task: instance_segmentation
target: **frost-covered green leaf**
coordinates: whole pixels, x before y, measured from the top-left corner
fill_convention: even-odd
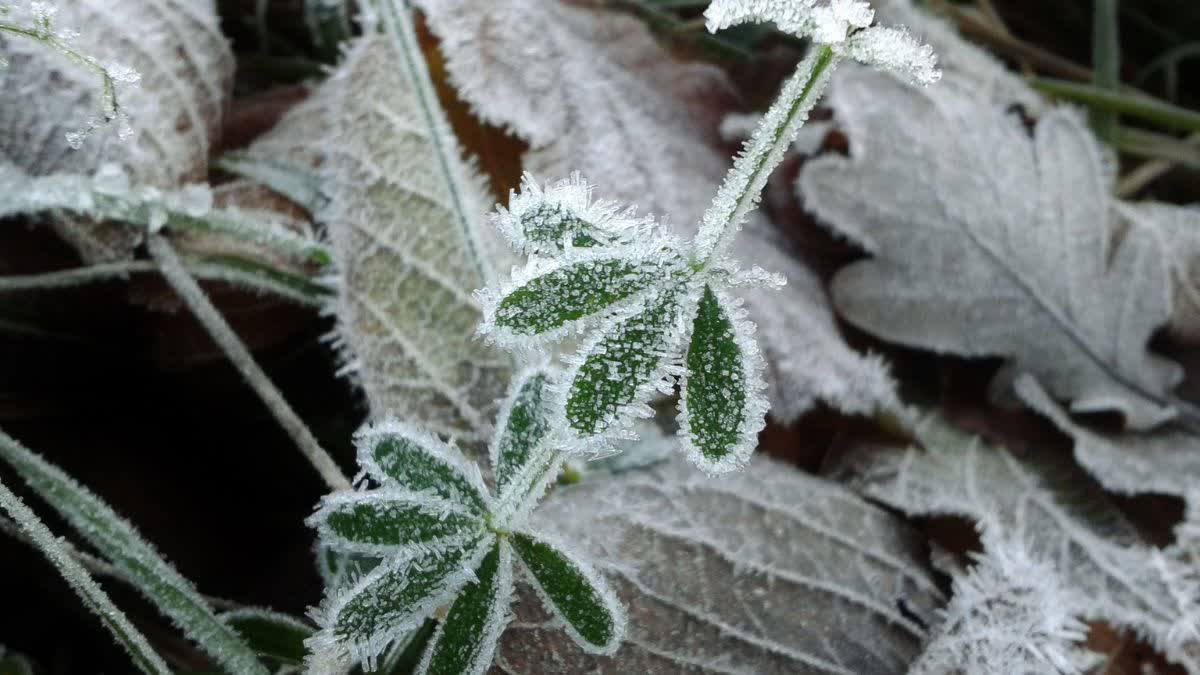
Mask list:
[[[514,380],[513,389],[497,420],[497,434],[490,448],[490,456],[495,479],[497,497],[504,499],[510,487],[526,468],[540,446],[551,434],[550,388],[554,373],[546,369],[536,369]]]
[[[680,321],[686,312],[687,295],[682,288],[668,286],[610,321],[609,325],[598,330],[595,337],[581,346],[565,379],[565,419],[571,430],[581,437],[595,437],[627,426],[630,417],[647,417],[651,413],[646,403],[654,393],[669,393],[672,387],[670,367],[678,362],[679,337],[684,331]]]
[[[875,256],[840,270],[832,283],[836,306],[849,321],[894,342],[967,356],[1005,356],[1014,370],[1033,373],[1056,398],[1069,400],[1073,411],[1120,410],[1133,428],[1148,428],[1174,415],[1169,393],[1182,376],[1178,366],[1147,352],[1149,336],[1169,318],[1171,300],[1166,265],[1152,232],[1133,227],[1118,241],[1111,230],[1110,202],[1098,147],[1076,113],[1060,109],[1043,116],[1031,138],[1020,121],[1001,106],[954,88],[917,89],[868,70],[845,71],[830,99],[852,141],[852,159],[828,157],[807,164],[800,180],[805,203],[825,221]]]
[[[556,339],[627,300],[636,299],[645,291],[667,280],[683,266],[681,256],[668,241],[643,247],[591,250],[560,256],[552,260],[537,260],[527,266],[499,291],[480,294],[484,303],[484,321],[478,329],[491,340],[510,346],[519,345],[518,338]]]
[[[728,78],[715,67],[676,60],[636,18],[598,6],[536,0],[423,0],[419,2],[432,31],[440,37],[450,79],[479,115],[530,142],[523,168],[542,177],[565,177],[577,170],[599,186],[604,196],[661,217],[682,237],[692,236],[730,163],[716,130],[722,115],[736,104]],[[733,257],[785,275],[788,284],[783,290],[743,288],[751,319],[760,326],[759,341],[770,371],[768,392],[773,416],[792,421],[821,399],[846,412],[867,413],[892,405],[895,393],[885,365],[877,358],[865,358],[848,347],[837,330],[821,281],[781,243],[761,217],[751,212],[745,230],[732,245]],[[554,198],[577,205],[582,203],[582,189],[566,189]],[[507,53],[537,55],[526,59],[499,58]],[[521,210],[540,211],[530,200],[522,200]],[[501,229],[513,230],[511,221],[500,218]],[[528,184],[515,199],[532,192]]]
[[[865,443],[857,445],[844,459],[838,471],[861,493],[913,516],[956,515],[975,520],[985,545],[1024,548],[1034,559],[1050,563],[1060,579],[1057,598],[1061,609],[1082,619],[1103,621],[1117,628],[1131,630],[1192,672],[1200,668],[1200,636],[1194,634],[1200,612],[1200,594],[1196,593],[1195,565],[1179,551],[1155,549],[1142,541],[1136,531],[1107,500],[1097,485],[1073,464],[1036,448],[1029,459],[1019,459],[1005,450],[984,444],[930,415],[915,426],[921,446],[904,449]]]
[[[127,651],[138,669],[149,675],[169,675],[171,670],[138,630],[114,604],[81,564],[71,556],[65,543],[54,535],[23,502],[2,483],[0,483],[0,506],[32,540],[40,552],[49,560],[78,595],[86,607],[93,612],[110,631],[119,644]],[[0,448],[16,442],[0,434]]]
[[[674,460],[649,469],[560,489],[535,513],[534,524],[587,557],[605,577],[629,615],[626,640],[612,657],[598,661],[562,633],[558,622],[533,593],[519,594],[514,620],[502,638],[495,665],[504,673],[588,672],[599,665],[608,672],[631,673],[684,672],[713,673],[750,672],[768,675],[819,673],[898,675],[905,673],[926,635],[922,622],[931,622],[943,599],[927,565],[924,539],[899,519],[832,484],[767,458],[759,458],[744,471],[714,480],[703,477],[677,455]]]
[[[592,199],[592,188],[578,172],[569,178],[542,187],[529,173],[523,177],[521,192],[511,192],[507,208],[498,207],[492,218],[493,224],[517,252],[535,255],[561,253],[569,247],[583,248],[628,241],[649,229],[653,219],[637,216],[635,210],[610,201]]]
[[[208,156],[218,140],[232,84],[234,61],[228,42],[220,31],[214,0],[75,0],[58,4],[54,26],[80,33],[72,42],[75,49],[105,63],[119,62],[141,75],[139,87],[119,91],[121,108],[128,115],[131,137],[122,140],[120,125],[101,126],[84,142],[69,134],[91,127],[102,95],[93,73],[38,43],[7,35],[0,44],[10,66],[0,71],[4,100],[0,105],[0,127],[8,130],[0,138],[0,156],[36,177],[61,172],[89,174],[108,162],[120,165],[135,185],[167,190],[207,178]],[[60,232],[76,245],[88,261],[129,258],[139,234],[128,228],[98,225],[85,219],[67,218],[56,224]]]
[[[505,390],[512,360],[474,337],[481,309],[472,292],[492,281],[492,258],[482,182],[462,157],[437,101],[404,4],[385,2],[379,23],[349,49],[340,67],[313,96],[325,100],[331,121],[322,174],[331,202],[317,217],[327,225],[338,271],[339,296],[333,307],[348,371],[354,372],[377,416],[400,415],[438,433],[482,440]]]
[[[130,583],[217,663],[238,673],[264,674],[268,672],[258,661],[255,654],[227,624],[219,618],[190,582],[181,575],[128,523],[97,497],[59,469],[6,436],[0,435],[0,458],[13,468],[31,488],[51,506],[86,540],[120,571]]]
[[[365,427],[355,435],[359,464],[367,475],[383,485],[395,485],[412,492],[430,492],[452,504],[464,505],[477,513],[485,513],[489,504],[488,493],[477,465],[465,458],[459,450],[448,445],[427,432],[397,421],[388,421]]]
[[[764,383],[762,379],[763,363],[753,336],[753,325],[748,323],[740,306],[729,297],[723,297],[706,285],[697,306],[685,363],[686,371],[683,377],[680,420],[683,440],[692,461],[711,473],[722,473],[742,467],[756,446],[757,436],[763,425]]]
[[[306,642],[311,652],[308,661],[309,671],[315,673],[334,673],[352,662],[363,661],[369,668],[386,649],[409,631],[418,627],[438,608],[450,601],[473,577],[474,571],[492,548],[492,539],[480,537],[466,545],[443,548],[430,548],[412,555],[391,557],[351,586],[329,597],[312,615],[322,630]]]
[[[347,491],[332,493],[323,499],[320,510],[308,519],[308,524],[316,529],[324,544],[339,551],[372,555],[380,555],[395,547],[442,547],[451,542],[461,542],[478,536],[484,527],[478,512],[445,499],[403,489],[385,488],[366,492]]]
[[[548,609],[562,620],[577,643],[587,651],[599,654],[613,654],[619,646],[626,619],[619,602],[590,566],[567,554],[557,545],[519,532],[511,538],[512,546],[530,573],[532,583]]]
[[[260,656],[267,657],[281,664],[290,665],[302,665],[306,652],[304,641],[312,636],[315,630],[311,625],[296,617],[266,609],[254,608],[240,608],[222,613],[221,618],[240,634],[243,638]]]
[[[490,666],[497,641],[506,626],[513,589],[511,547],[507,542],[497,541],[475,572],[475,579],[466,585],[451,607],[432,638],[417,673],[434,675],[460,675],[486,672]]]

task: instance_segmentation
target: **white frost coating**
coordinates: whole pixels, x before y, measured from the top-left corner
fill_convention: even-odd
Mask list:
[[[546,611],[551,614],[579,648],[588,654],[610,656],[617,652],[626,633],[628,622],[624,606],[610,587],[606,579],[590,564],[586,562],[586,557],[577,552],[563,540],[552,536],[527,531],[522,533],[538,542],[544,543],[552,547],[586,579],[591,588],[597,592],[611,621],[612,638],[608,644],[594,645],[587,641],[567,619],[560,613],[558,608],[535,575],[526,569],[525,579],[541,600]]]
[[[551,241],[541,238],[531,238],[529,230],[562,230],[567,222],[573,221],[590,226],[586,232],[601,242],[628,241],[637,238],[639,234],[649,234],[655,222],[649,217],[638,217],[636,209],[609,200],[593,200],[593,187],[576,171],[570,178],[541,186],[531,174],[524,174],[520,191],[511,191],[508,208],[498,207],[492,217],[492,223],[517,252],[534,255],[551,253],[570,247],[570,237]]]
[[[954,515],[975,519],[985,545],[1021,546],[1034,557],[1052,564],[1061,581],[1057,596],[1068,612],[1082,619],[1103,621],[1117,628],[1132,631],[1191,672],[1200,672],[1200,636],[1195,635],[1200,606],[1194,553],[1177,546],[1161,550],[1144,543],[1135,530],[1075,464],[1051,453],[1033,451],[1022,461],[1000,448],[988,446],[930,415],[916,425],[916,436],[925,449],[861,444],[848,452],[838,470],[860,493],[913,516]]]
[[[439,538],[407,544],[406,549],[422,553],[464,546],[478,538],[483,532],[484,526],[479,514],[458,502],[451,501],[429,492],[418,492],[386,485],[382,488],[363,491],[345,490],[328,494],[322,498],[318,511],[305,520],[305,524],[317,531],[319,539],[329,548],[341,552],[363,554],[383,557],[395,550],[396,546],[389,544],[373,544],[352,541],[336,533],[328,522],[330,516],[343,511],[345,507],[352,507],[364,504],[381,507],[392,505],[417,507],[423,514],[442,520],[451,516],[475,521],[472,527],[465,527],[458,532]]]
[[[1033,374],[1056,398],[1070,401],[1073,412],[1119,410],[1132,428],[1149,429],[1176,414],[1167,397],[1183,374],[1178,365],[1148,352],[1147,341],[1171,314],[1168,269],[1152,231],[1133,227],[1119,240],[1112,230],[1111,202],[1096,142],[1076,113],[1062,108],[1043,115],[1032,136],[1007,107],[956,88],[913,88],[885,75],[859,68],[845,70],[829,100],[852,141],[852,158],[823,157],[806,164],[798,185],[807,207],[842,234],[876,256],[841,269],[832,281],[832,295],[841,314],[853,324],[892,342],[965,356],[1004,356],[1018,369]]]
[[[322,629],[304,642],[311,652],[306,660],[307,671],[312,675],[337,675],[344,672],[349,663],[361,662],[369,669],[373,668],[379,656],[394,642],[404,636],[406,632],[420,626],[435,610],[451,601],[464,585],[474,579],[474,572],[493,545],[493,537],[483,537],[461,553],[462,558],[451,572],[434,580],[431,591],[427,596],[413,603],[406,613],[391,618],[388,624],[370,635],[338,636],[335,632],[339,616],[350,602],[375,592],[366,589],[392,576],[397,580],[389,585],[393,591],[406,585],[406,579],[425,571],[446,552],[428,552],[423,555],[415,551],[410,555],[398,554],[385,561],[353,583],[336,591],[310,612],[310,618]],[[378,602],[386,602],[389,598],[383,597]]]
[[[386,35],[369,35],[353,43],[336,72],[313,96],[325,102],[330,122],[322,174],[330,193],[330,203],[317,217],[327,223],[335,262],[338,293],[329,310],[338,318],[337,338],[346,366],[366,393],[375,417],[398,414],[440,434],[483,441],[506,387],[513,360],[474,337],[481,310],[471,291],[492,282],[482,181],[462,157],[434,94],[420,53],[408,47],[414,39],[406,9],[402,11]]]
[[[1104,660],[1102,655],[1087,650],[1080,644],[1087,638],[1087,626],[1069,611],[1071,604],[1064,594],[1060,577],[1052,564],[1035,558],[1020,542],[1005,543],[985,541],[986,554],[976,554],[969,572],[955,576],[950,604],[940,612],[941,621],[919,659],[911,666],[910,675],[942,675],[955,672],[1018,675],[1042,675],[1048,673],[1075,675],[1087,672]]]
[[[615,247],[571,248],[552,258],[533,257],[524,267],[514,268],[509,279],[496,287],[489,287],[478,290],[475,295],[482,310],[482,319],[476,331],[489,342],[511,350],[527,350],[539,345],[579,334],[583,331],[610,320],[611,316],[625,308],[639,304],[656,285],[654,281],[668,278],[669,274],[679,271],[683,265],[680,242],[669,235],[661,234],[654,238]],[[566,322],[555,328],[535,333],[516,331],[507,326],[496,324],[501,301],[515,291],[555,273],[571,274],[574,288],[547,289],[546,302],[561,299],[563,294],[573,294],[607,288],[614,290],[630,281],[631,276],[644,276],[644,288],[596,312]],[[634,275],[608,276],[603,269],[605,263],[626,262],[636,270]]]
[[[1168,328],[1174,336],[1193,344],[1200,342],[1200,206],[1194,205],[1184,207],[1156,202],[1126,203],[1118,203],[1117,210],[1123,220],[1154,232],[1158,238],[1165,258],[1168,262],[1173,290],[1172,314]]]
[[[868,3],[861,0],[714,0],[705,12],[707,27],[712,32],[735,25],[750,22],[773,22],[784,32],[812,39],[815,43],[831,46],[837,54],[898,74],[915,84],[929,85],[939,81],[941,74],[933,48],[914,39],[904,29],[870,25],[875,18],[874,11]]]
[[[482,675],[491,667],[496,647],[500,637],[511,619],[510,607],[514,593],[513,554],[511,545],[505,540],[501,539],[494,544],[499,547],[499,556],[496,582],[483,633],[480,637],[479,649],[462,675]],[[428,671],[435,647],[442,638],[445,622],[439,622],[435,632],[431,637],[416,671],[417,675],[425,675]]]
[[[97,615],[143,672],[157,674],[169,675],[172,671],[150,645],[146,639],[117,607],[89,574],[86,569],[65,550],[66,544],[54,535],[23,502],[2,483],[0,483],[0,507],[11,516],[34,543],[39,550],[54,566],[91,611]],[[7,440],[0,437],[0,442]]]
[[[903,675],[926,634],[908,615],[929,623],[943,599],[926,565],[924,539],[901,521],[835,485],[762,456],[743,471],[716,480],[705,478],[678,454],[662,466],[560,489],[539,510],[534,519],[554,539],[567,541],[604,574],[629,616],[626,641],[604,666],[613,673],[663,673],[672,672],[784,674],[819,673]],[[510,673],[589,672],[598,662],[558,631],[558,623],[531,592],[519,595],[515,619],[501,641],[495,664]]]
[[[714,461],[705,456],[694,443],[691,427],[687,384],[689,375],[686,371],[682,377],[679,414],[680,436],[685,454],[689,460],[711,477],[744,468],[758,444],[758,436],[765,426],[765,418],[769,405],[766,393],[767,385],[764,379],[765,364],[755,334],[757,327],[749,320],[741,299],[732,296],[720,289],[714,289],[721,310],[733,325],[735,342],[739,350],[741,377],[745,402],[742,407],[742,416],[737,427],[738,440],[721,459]]]
[[[532,145],[523,159],[525,169],[543,176],[567,176],[577,169],[602,188],[605,196],[626,204],[637,204],[642,212],[667,216],[681,238],[693,237],[707,205],[702,196],[715,192],[730,163],[715,128],[735,102],[732,85],[720,70],[707,65],[679,62],[661,47],[641,20],[622,13],[541,0],[417,0],[432,31],[440,38],[451,81],[480,117],[511,131]],[[859,356],[841,339],[820,282],[792,256],[781,255],[759,213],[750,213],[748,226],[733,244],[733,256],[769,270],[784,270],[790,285],[781,291],[746,290],[751,318],[760,325],[761,345],[771,370],[772,415],[790,422],[820,400],[853,406],[852,413],[875,407],[873,401],[891,396],[891,383],[879,359]]]
[[[119,124],[98,128],[81,148],[73,151],[65,133],[87,127],[99,106],[100,91],[93,71],[83,68],[41,44],[9,35],[0,41],[11,65],[0,73],[0,85],[7,94],[0,108],[0,127],[9,131],[0,136],[0,156],[36,176],[65,171],[88,173],[107,161],[122,165],[136,184],[172,190],[185,182],[206,179],[208,172],[208,157],[219,135],[232,87],[234,60],[228,43],[220,31],[214,0],[74,0],[60,4],[55,23],[82,31],[72,46],[106,64],[117,59],[142,75],[139,86],[118,91],[120,106],[131,119],[131,137],[123,142]],[[58,228],[91,262],[129,257],[137,240],[128,229],[96,226],[85,221],[62,222]],[[128,71],[118,71],[116,76],[129,81]]]
[[[427,456],[456,473],[475,489],[484,506],[491,505],[491,495],[483,479],[478,465],[464,456],[461,450],[442,441],[432,434],[417,426],[395,419],[388,419],[381,422],[368,424],[355,433],[354,440],[357,450],[357,459],[363,473],[353,482],[358,483],[364,473],[381,485],[395,485],[396,481],[379,466],[372,451],[380,443],[391,438],[399,437],[424,450]]]
[[[636,440],[633,430],[638,420],[652,417],[655,411],[647,404],[657,396],[670,396],[674,391],[676,378],[683,374],[682,350],[699,295],[699,288],[686,289],[667,287],[641,296],[637,301],[608,316],[597,325],[593,334],[581,344],[575,353],[562,357],[566,373],[554,384],[555,398],[560,402],[553,407],[552,428],[565,430],[557,439],[563,444],[563,451],[574,455],[598,458],[617,452],[614,441]],[[606,342],[622,329],[645,327],[650,334],[650,341],[639,344],[641,354],[653,361],[650,376],[638,383],[631,400],[604,411],[598,434],[579,434],[568,421],[565,403],[571,393],[571,389],[590,357],[604,358]]]
[[[834,127],[833,122],[824,120],[809,120],[799,131],[791,146],[791,151],[804,156],[811,156],[816,154],[821,150],[826,136]],[[726,142],[740,142],[748,140],[761,122],[762,116],[757,114],[730,113],[722,120],[720,128],[721,137]]]

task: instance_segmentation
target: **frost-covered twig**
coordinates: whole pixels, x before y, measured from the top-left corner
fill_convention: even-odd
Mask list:
[[[167,280],[237,369],[259,396],[302,452],[332,490],[338,491],[350,488],[350,482],[256,362],[246,347],[233,331],[185,267],[169,241],[159,235],[151,235],[148,241],[149,250]]]
[[[11,34],[36,41],[58,52],[73,63],[96,73],[101,81],[100,116],[89,121],[85,129],[67,133],[67,140],[70,147],[78,149],[90,133],[103,123],[120,122],[119,134],[123,139],[133,133],[125,120],[118,99],[118,84],[134,85],[140,81],[140,75],[130,68],[117,64],[104,64],[94,57],[79,51],[72,44],[75,34],[69,31],[55,30],[51,22],[58,9],[51,2],[33,1],[28,4],[28,12],[31,17],[30,25],[0,20],[0,32]],[[0,16],[6,15],[13,10],[11,6],[0,6]]]

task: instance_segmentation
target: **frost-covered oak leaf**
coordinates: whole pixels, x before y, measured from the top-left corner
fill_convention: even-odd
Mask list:
[[[521,349],[575,333],[585,333],[576,354],[567,358],[568,370],[557,391],[562,411],[556,419],[569,433],[560,437],[566,448],[585,453],[606,449],[607,440],[628,436],[634,419],[651,415],[648,403],[653,396],[672,393],[677,375],[682,377],[681,429],[690,458],[709,473],[722,473],[743,466],[753,449],[766,411],[764,363],[753,337],[754,329],[739,301],[726,290],[740,283],[773,283],[774,277],[757,272],[741,273],[731,261],[708,267],[696,263],[683,244],[627,209],[621,210],[620,225],[613,225],[615,206],[590,201],[590,191],[579,177],[543,189],[528,179],[525,191],[511,198],[516,207],[499,211],[496,218],[510,241],[519,246],[551,228],[557,245],[536,250],[529,263],[499,290],[484,290],[479,295],[485,310],[479,332],[507,347]],[[528,214],[554,214],[552,226],[546,217],[521,217]],[[581,247],[575,245],[581,233],[591,233]],[[632,239],[623,233],[638,231]]]
[[[478,115],[529,142],[523,168],[542,177],[563,178],[577,170],[603,187],[606,197],[660,217],[682,238],[695,235],[708,205],[707,198],[718,187],[730,161],[716,130],[721,118],[737,104],[729,78],[711,65],[679,61],[658,43],[642,21],[623,12],[605,10],[601,3],[540,0],[417,0],[431,29],[440,39],[450,79]],[[846,412],[861,413],[890,405],[895,393],[883,362],[854,353],[841,339],[820,280],[778,240],[760,214],[748,213],[746,229],[730,244],[733,257],[783,274],[789,283],[783,290],[742,288],[749,317],[759,325],[758,339],[769,370],[768,389],[773,417],[790,422],[821,399]],[[642,238],[649,223],[626,209],[602,201],[584,205],[588,191],[579,179],[542,187],[527,180],[495,222],[518,250],[549,255],[563,243],[558,227],[574,232],[580,222],[560,217],[560,210],[590,209],[590,222],[604,233],[622,240]],[[516,228],[521,219],[543,224],[531,240]],[[574,247],[591,246],[585,237],[574,236]]]
[[[806,164],[799,186],[806,205],[838,232],[855,241],[875,257],[840,269],[832,284],[836,307],[851,322],[890,341],[966,356],[1004,356],[1011,362],[1005,376],[1028,371],[1057,398],[1070,401],[1073,411],[1119,410],[1132,428],[1147,429],[1174,415],[1169,393],[1182,377],[1180,367],[1148,352],[1147,340],[1170,316],[1171,301],[1166,264],[1152,231],[1132,226],[1119,240],[1112,231],[1111,206],[1098,146],[1075,112],[1060,109],[1044,115],[1031,134],[1006,107],[955,88],[914,88],[881,74],[862,69],[844,71],[829,99],[853,142],[851,158],[826,157]]]
[[[861,442],[845,454],[834,472],[862,494],[913,516],[962,516],[976,521],[987,556],[1013,555],[1016,546],[1036,560],[1051,565],[1058,578],[1056,591],[1057,609],[1087,621],[1099,621],[1134,632],[1191,672],[1200,672],[1200,636],[1195,631],[1200,615],[1200,581],[1197,577],[1194,552],[1155,548],[1142,541],[1137,531],[1110,502],[1097,484],[1068,459],[1036,448],[1026,460],[960,432],[932,414],[915,423],[915,436],[921,447],[902,448]]]
[[[713,480],[698,473],[676,452],[674,458],[651,468],[558,489],[534,515],[534,520],[560,540],[569,541],[597,564],[630,612],[626,641],[611,658],[598,661],[576,646],[558,627],[556,619],[541,608],[536,593],[518,593],[514,621],[502,637],[495,662],[499,672],[536,674],[589,672],[638,673],[878,674],[901,675],[919,651],[936,608],[944,601],[925,560],[925,541],[901,520],[838,487],[767,458],[759,458],[743,472]],[[660,432],[656,442],[675,443]]]
[[[624,638],[624,611],[605,582],[584,559],[535,530],[528,515],[558,474],[562,457],[548,432],[550,371],[534,370],[517,377],[499,415],[500,429],[492,444],[492,468],[498,484],[494,497],[476,465],[451,446],[415,427],[394,421],[366,427],[356,437],[362,474],[358,490],[329,494],[308,523],[318,531],[322,547],[330,553],[377,558],[379,563],[362,567],[357,577],[330,587],[325,602],[311,613],[321,630],[307,641],[309,673],[338,673],[359,660],[371,669],[383,653],[433,616],[441,617],[416,672],[452,675],[484,673],[490,668],[495,647],[508,622],[514,589],[514,560],[519,560],[547,612],[559,617],[568,634],[583,651],[610,655]]]

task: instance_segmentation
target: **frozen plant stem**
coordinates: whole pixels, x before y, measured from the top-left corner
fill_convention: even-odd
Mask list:
[[[794,140],[823,91],[839,59],[831,46],[817,43],[783,88],[779,96],[728,173],[711,206],[704,216],[698,237],[694,267],[703,270],[726,248],[750,211],[754,208],[771,173],[781,162],[787,149]]]
[[[68,44],[56,36],[47,23],[34,29],[0,21],[0,32],[21,36],[41,43],[57,51],[74,63],[95,72],[101,79],[102,85],[101,105],[105,121],[115,120],[119,109],[116,93],[115,79],[108,69],[94,58],[76,51]]]
[[[149,251],[168,282],[272,413],[326,483],[334,491],[350,489],[350,482],[262,370],[250,353],[184,266],[168,240],[159,235],[151,235],[148,240]]]

